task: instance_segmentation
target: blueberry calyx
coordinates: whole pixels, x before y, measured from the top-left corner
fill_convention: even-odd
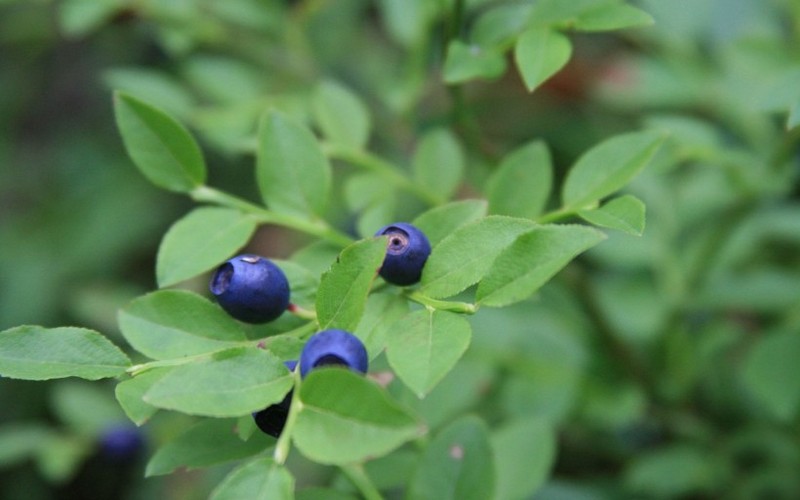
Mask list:
[[[423,268],[431,251],[430,242],[422,231],[411,224],[402,222],[398,222],[383,227],[376,232],[376,236],[388,236],[386,254],[379,273],[383,279],[390,283],[401,286],[407,286],[418,282],[421,278]]]

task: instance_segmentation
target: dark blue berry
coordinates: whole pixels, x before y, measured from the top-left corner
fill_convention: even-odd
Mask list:
[[[256,424],[261,431],[273,437],[278,438],[284,428],[289,411],[293,393],[292,389],[284,398],[281,402],[270,406],[260,411],[252,414]],[[297,364],[297,360],[291,360],[283,363],[292,372]]]
[[[244,254],[230,259],[218,268],[211,279],[209,287],[221,307],[233,317],[247,323],[263,323],[276,319],[288,308],[290,292],[288,281],[281,269],[268,259],[256,255]]]
[[[300,360],[300,373],[303,378],[312,370],[319,367],[332,365],[345,367],[361,373],[366,373],[368,368],[368,354],[362,342],[355,336],[345,331],[336,329],[330,329],[315,334],[308,340],[301,353]]]
[[[126,459],[134,456],[144,447],[144,439],[139,429],[131,425],[123,424],[118,424],[107,427],[100,436],[99,441],[101,453],[105,456],[112,459]]]
[[[387,282],[397,285],[404,286],[416,283],[420,280],[424,264],[431,252],[431,247],[429,241],[423,232],[411,224],[400,222],[382,227],[375,236],[388,235],[388,241],[386,254],[379,273]]]

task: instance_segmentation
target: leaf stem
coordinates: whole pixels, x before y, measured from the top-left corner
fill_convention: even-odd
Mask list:
[[[206,202],[237,209],[255,217],[260,223],[273,224],[297,230],[323,239],[342,247],[346,247],[355,241],[353,238],[335,229],[322,219],[310,220],[287,214],[278,213],[268,209],[211,187],[203,185],[196,188],[190,192],[191,198],[198,202]]]
[[[443,202],[442,198],[432,191],[414,182],[409,178],[401,173],[400,169],[382,158],[367,151],[344,147],[340,145],[331,143],[324,143],[322,147],[324,152],[329,158],[344,161],[380,175],[397,186],[410,192],[431,205],[437,205]]]
[[[313,321],[317,321],[317,316],[315,311],[313,310],[306,309],[293,303],[290,303],[287,309],[287,311],[296,316],[302,319],[305,319]]]
[[[474,314],[479,307],[475,304],[463,302],[438,300],[431,298],[417,291],[407,292],[406,296],[412,300],[427,307],[442,311],[447,311],[465,314]]]
[[[273,455],[274,461],[279,464],[284,465],[287,458],[291,447],[291,439],[292,431],[296,421],[297,415],[302,408],[302,403],[299,396],[301,381],[300,373],[298,364],[293,371],[294,381],[294,386],[288,414],[282,431],[276,443]]]
[[[384,500],[383,496],[366,473],[362,464],[349,464],[340,467],[342,471],[348,478],[358,489],[366,500]]]

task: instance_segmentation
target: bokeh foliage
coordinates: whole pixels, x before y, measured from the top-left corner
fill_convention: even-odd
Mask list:
[[[523,442],[541,450],[541,474],[514,470],[514,456],[498,456],[495,482],[507,498],[549,498],[668,497],[795,498],[800,496],[799,375],[800,339],[800,210],[797,181],[800,164],[800,5],[790,0],[643,0],[623,16],[632,28],[605,33],[604,18],[569,11],[602,2],[583,0],[537,2],[380,0],[278,2],[265,0],[190,1],[60,0],[0,2],[0,280],[0,330],[24,323],[89,326],[124,344],[116,329],[116,310],[140,294],[181,278],[155,274],[160,237],[190,206],[186,200],[148,186],[125,155],[112,115],[111,90],[118,89],[169,111],[198,137],[214,184],[255,201],[260,195],[252,171],[259,117],[268,106],[315,127],[335,144],[370,147],[439,189],[406,193],[382,188],[381,176],[348,171],[348,150],[334,151],[335,169],[349,173],[325,215],[341,227],[363,236],[387,219],[411,217],[438,197],[487,195],[490,210],[541,210],[559,203],[538,192],[522,207],[491,193],[513,188],[486,182],[496,169],[514,170],[514,162],[552,161],[556,183],[583,152],[606,137],[642,127],[670,132],[656,159],[626,190],[647,204],[647,223],[641,237],[617,231],[551,282],[532,300],[472,317],[473,344],[458,365],[423,401],[395,386],[396,395],[419,412],[436,433],[423,458],[408,449],[368,464],[366,472],[385,491],[408,482],[421,489],[434,478],[413,471],[416,460],[435,462],[452,434],[485,451],[487,426],[461,413],[479,414],[489,426],[495,447]],[[141,498],[203,498],[233,468],[229,464],[163,478],[143,479],[146,461],[158,446],[210,435],[211,423],[161,411],[145,428],[150,445],[144,457],[112,467],[95,452],[100,432],[125,418],[113,402],[113,386],[69,381],[38,384],[2,379],[0,385],[0,497],[31,498],[91,491],[97,496]],[[271,227],[260,229],[250,241],[252,251],[301,260],[308,269],[326,268],[330,251],[293,255],[307,240]],[[353,488],[339,473],[292,456],[303,486]],[[212,465],[243,452],[207,442],[212,454],[191,465]],[[161,473],[177,468],[164,447],[150,464]],[[538,50],[552,55],[541,67],[527,68],[519,62]],[[543,22],[522,33],[520,21],[539,13]],[[199,292],[205,284],[201,278],[182,285]],[[471,477],[482,477],[479,465],[467,463]],[[625,219],[633,234],[641,223]],[[611,208],[599,217],[619,218]],[[442,164],[433,174],[424,164]]]

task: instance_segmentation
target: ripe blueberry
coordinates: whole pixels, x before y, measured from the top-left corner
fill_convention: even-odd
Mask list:
[[[387,282],[397,285],[404,286],[414,284],[420,280],[423,267],[431,251],[430,243],[424,233],[414,226],[407,223],[400,222],[382,227],[375,236],[388,235],[388,244],[386,254],[379,273]]]
[[[308,340],[301,353],[300,360],[300,373],[303,378],[312,370],[321,366],[340,365],[361,373],[366,373],[368,366],[368,354],[362,342],[354,335],[345,331],[336,329],[320,331],[314,335]]]
[[[280,403],[274,404],[260,411],[252,414],[256,424],[261,431],[271,436],[278,438],[284,428],[289,411],[293,393],[292,389],[284,398]],[[291,360],[283,363],[292,372],[297,364],[297,360]]]
[[[247,323],[264,323],[278,318],[288,306],[290,293],[288,281],[281,269],[268,259],[255,255],[245,254],[231,258],[220,266],[212,276],[209,287],[221,307],[233,317]]]
[[[142,448],[144,444],[143,438],[138,428],[130,425],[120,424],[107,427],[101,435],[99,441],[101,453],[105,456],[111,459],[120,460],[135,456]]]

